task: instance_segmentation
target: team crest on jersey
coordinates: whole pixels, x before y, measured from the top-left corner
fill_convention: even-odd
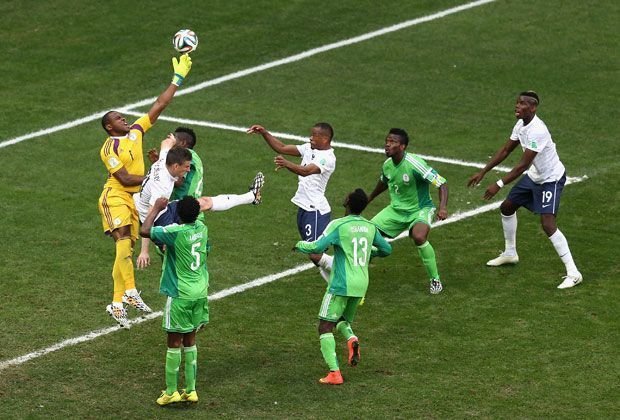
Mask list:
[[[133,141],[135,141],[137,138],[137,134],[134,132],[130,132],[128,136],[129,139]]]
[[[114,168],[120,164],[119,160],[112,156],[112,157],[109,158],[108,162],[110,166],[110,167]]]
[[[402,178],[404,183],[408,183],[410,180],[409,175],[405,173],[406,174],[403,174]]]
[[[320,162],[321,165],[325,165],[326,163],[326,159],[321,159]]]
[[[530,143],[530,147],[533,149],[537,149],[538,148],[536,140],[532,140]]]

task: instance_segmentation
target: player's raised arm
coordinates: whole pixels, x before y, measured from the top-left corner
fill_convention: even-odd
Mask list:
[[[192,63],[191,59],[188,54],[183,54],[178,61],[176,57],[171,58],[174,71],[173,79],[170,84],[162,94],[155,101],[148,113],[151,124],[154,124],[161,114],[171,101],[179,87],[181,86],[185,78],[191,69]]]
[[[255,124],[250,127],[247,131],[248,134],[261,134],[269,146],[276,152],[282,154],[293,156],[301,156],[301,155],[298,149],[295,145],[287,145],[282,142],[266,130],[263,126]]]

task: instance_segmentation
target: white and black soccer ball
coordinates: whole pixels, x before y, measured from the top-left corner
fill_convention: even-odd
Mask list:
[[[173,38],[173,45],[176,51],[183,54],[191,52],[197,49],[198,42],[198,38],[196,34],[191,30],[187,29],[182,29],[175,34]]]

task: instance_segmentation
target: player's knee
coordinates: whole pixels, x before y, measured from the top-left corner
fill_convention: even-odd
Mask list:
[[[504,200],[501,205],[500,207],[500,211],[502,215],[506,216],[510,216],[515,213],[518,208],[514,203],[509,200]]]

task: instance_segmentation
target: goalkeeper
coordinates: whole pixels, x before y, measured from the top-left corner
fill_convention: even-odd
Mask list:
[[[136,289],[132,257],[134,244],[138,236],[138,215],[132,195],[140,190],[145,171],[142,142],[143,136],[152,126],[169,103],[189,72],[192,64],[190,57],[185,53],[177,60],[176,56],[172,60],[174,72],[171,83],[158,98],[146,114],[130,125],[122,114],[117,111],[111,111],[102,116],[101,124],[108,136],[101,149],[100,156],[107,170],[108,174],[98,205],[102,220],[104,234],[113,237],[115,244],[115,259],[112,272],[114,290],[112,303],[106,307],[106,311],[120,326],[127,327],[127,314],[124,303],[144,312],[151,312],[150,308],[144,303]]]

